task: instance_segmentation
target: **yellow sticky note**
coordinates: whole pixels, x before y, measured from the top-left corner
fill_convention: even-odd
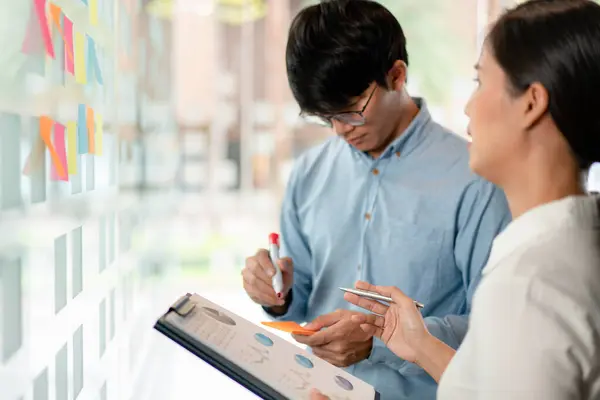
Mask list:
[[[75,74],[76,82],[80,84],[86,84],[87,82],[86,72],[85,57],[85,35],[79,32],[75,32],[74,44],[75,62]]]
[[[73,175],[77,174],[77,126],[75,121],[67,122],[67,157],[68,171],[69,175]]]
[[[98,24],[98,13],[97,0],[88,0],[89,2],[90,18],[90,22],[93,26]]]
[[[95,154],[99,156],[103,155],[102,154],[103,132],[103,120],[102,116],[98,113],[95,114],[96,119],[95,142]]]

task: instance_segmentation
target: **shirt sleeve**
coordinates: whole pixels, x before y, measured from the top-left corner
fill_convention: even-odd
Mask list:
[[[464,342],[442,377],[440,384],[440,398],[488,399],[493,400],[507,399],[518,400],[543,399],[548,400],[564,400],[586,398],[580,391],[582,386],[580,377],[581,365],[579,358],[585,353],[584,346],[575,333],[579,328],[584,327],[581,307],[555,290],[545,287],[526,278],[517,277],[510,280],[483,282],[477,294],[469,331]]]
[[[295,164],[290,177],[282,205],[282,209],[280,218],[281,240],[281,255],[292,259],[294,266],[294,281],[289,306],[286,313],[282,315],[275,315],[265,308],[264,309],[271,318],[278,320],[291,320],[300,323],[305,322],[307,310],[308,299],[312,290],[312,259],[308,241],[302,231],[298,214],[297,195],[302,165],[301,160]]]
[[[504,229],[511,219],[509,208],[504,193],[495,186],[485,180],[477,179],[466,188],[459,204],[457,214],[457,232],[455,237],[454,250],[455,264],[461,273],[466,295],[466,302],[465,311],[457,315],[449,315],[442,317],[426,317],[425,322],[430,333],[456,350],[466,335],[473,295],[480,280],[482,270],[488,259],[494,238]],[[405,372],[412,369],[420,369],[417,365],[408,363],[396,356],[380,342],[376,341],[370,358],[371,362],[384,362],[395,368]]]

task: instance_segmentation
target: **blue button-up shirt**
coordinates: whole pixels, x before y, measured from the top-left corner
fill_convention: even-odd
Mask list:
[[[425,305],[422,311],[429,331],[456,349],[466,333],[471,300],[494,238],[511,219],[504,193],[496,187],[473,174],[469,169],[467,145],[465,141],[433,121],[423,100],[415,99],[421,110],[406,130],[376,159],[352,147],[336,136],[300,156],[294,165],[283,204],[281,222],[282,255],[292,257],[294,264],[293,298],[287,313],[277,318],[304,322],[341,308],[358,309],[345,301],[339,287],[352,287],[357,279],[375,284],[397,286],[409,296]],[[369,359],[349,367],[349,372],[371,384],[380,392],[382,399],[434,399],[437,385],[424,371],[395,355],[376,339]]]

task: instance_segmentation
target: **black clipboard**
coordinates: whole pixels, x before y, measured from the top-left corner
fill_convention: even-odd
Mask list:
[[[182,317],[188,316],[197,305],[191,300],[192,294],[188,293],[171,306],[167,312],[155,323],[154,328],[158,331],[230,378],[263,399],[268,400],[286,400],[290,399],[262,380],[220,354],[168,321],[167,316],[171,313],[175,313]],[[380,400],[380,395],[376,390],[374,400]]]
[[[191,294],[188,293],[177,301],[155,324],[154,328],[210,365],[251,391],[255,394],[263,399],[270,400],[287,400],[289,399],[264,382],[194,338],[182,330],[168,322],[166,317],[169,313],[174,312],[184,317],[188,315],[194,308],[195,304],[189,301]]]

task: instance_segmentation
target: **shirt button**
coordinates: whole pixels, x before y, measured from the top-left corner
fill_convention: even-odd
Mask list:
[[[366,220],[370,220],[371,218],[371,214],[369,213],[365,213],[365,218]]]
[[[401,153],[398,151],[396,151],[395,155],[398,157],[400,157]]]
[[[372,170],[372,172],[374,175],[378,175],[379,174],[379,170],[376,168]]]
[[[359,263],[358,267],[358,271],[360,271],[362,267],[361,266]]]

